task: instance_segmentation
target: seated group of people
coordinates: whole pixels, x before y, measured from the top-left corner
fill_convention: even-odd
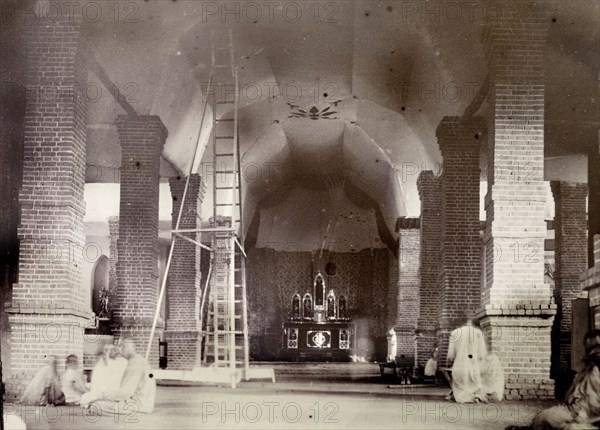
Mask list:
[[[78,372],[78,357],[75,355],[69,355],[66,359],[66,370],[60,379],[57,370],[57,361],[55,356],[49,354],[46,358],[44,367],[38,371],[24,392],[21,398],[21,403],[31,405],[37,405],[41,406],[52,405],[78,404],[82,394],[89,390],[89,384],[85,382],[83,375]]]
[[[451,332],[447,359],[452,365],[452,397],[460,403],[498,401],[503,399],[505,379],[502,366],[497,356],[487,351],[485,339],[475,320],[468,316],[465,325]],[[590,330],[584,337],[584,368],[578,372],[566,395],[564,403],[544,410],[535,416],[530,426],[524,427],[509,426],[507,429],[558,430],[600,429],[600,330]]]
[[[95,366],[92,371],[91,382],[87,383],[82,373],[78,371],[79,361],[76,355],[69,355],[66,360],[66,371],[59,377],[57,371],[57,364],[55,356],[48,356],[46,365],[38,371],[26,389],[20,403],[32,405],[80,405],[88,410],[89,414],[106,414],[140,412],[149,413],[153,411],[156,391],[156,383],[151,374],[149,365],[143,357],[136,352],[136,345],[132,339],[124,338],[119,345],[101,345]]]
[[[468,314],[464,325],[452,331],[449,340],[447,359],[448,365],[452,370],[452,379],[451,383],[452,391],[451,395],[457,403],[486,403],[491,401],[500,402],[503,398],[505,381],[503,368],[497,355],[488,351],[483,333],[479,327],[478,321]]]

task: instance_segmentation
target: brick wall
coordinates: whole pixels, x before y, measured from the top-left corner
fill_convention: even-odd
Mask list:
[[[191,368],[199,364],[199,337],[200,323],[199,319],[201,295],[202,288],[200,266],[201,248],[181,238],[174,238],[172,243],[174,247],[168,282],[168,313],[167,330],[165,334],[168,345],[168,368]],[[205,189],[202,179],[198,174],[192,174],[190,180],[180,224],[178,229],[198,229],[201,225],[201,205]],[[175,230],[187,178],[173,177],[169,179],[173,201],[172,224]],[[200,242],[200,233],[185,235]]]
[[[119,116],[116,123],[122,150],[122,164],[120,189],[119,236],[117,241],[118,261],[116,266],[117,278],[117,291],[113,315],[113,333],[117,339],[123,335],[130,335],[136,340],[140,353],[145,353],[156,308],[158,293],[158,216],[160,155],[168,132],[158,116],[142,116],[135,118]],[[153,339],[155,345],[151,347],[150,365],[158,366],[158,350],[160,329]]]
[[[484,135],[484,124],[481,118],[444,117],[437,129],[437,138],[443,158],[443,172],[441,176],[442,204],[442,232],[441,236],[442,256],[441,291],[439,313],[440,328],[438,332],[439,361],[445,363],[450,332],[464,322],[465,310],[476,311],[480,305],[481,275],[481,246],[479,213],[480,187],[479,154]]]
[[[419,300],[419,316],[417,322],[417,329],[415,347],[416,364],[424,366],[431,355],[437,343],[436,331],[439,327],[438,312],[440,304],[441,264],[441,248],[440,243],[442,207],[441,180],[435,177],[432,171],[423,171],[418,178],[418,186],[421,202],[420,233],[420,277]]]
[[[555,322],[554,339],[555,350],[558,354],[559,360],[557,368],[558,373],[553,373],[557,381],[566,377],[571,368],[572,301],[580,296],[586,298],[579,281],[579,275],[587,269],[587,220],[586,207],[587,185],[561,182],[551,182],[555,203],[555,284],[554,295],[558,308]]]
[[[402,218],[400,223],[399,238],[399,262],[395,265],[399,266],[399,272],[397,294],[397,308],[396,331],[398,342],[397,355],[414,356],[415,352],[415,336],[416,322],[419,316],[420,246],[420,240],[419,219],[409,218]]]
[[[56,354],[59,360],[59,369],[64,371],[64,357],[71,353],[83,357],[83,327],[91,316],[87,306],[89,290],[83,292],[80,282],[84,240],[83,221],[85,206],[83,197],[86,142],[87,104],[79,89],[85,88],[86,72],[80,65],[78,50],[80,23],[74,16],[50,21],[33,22],[27,27],[28,93],[25,113],[22,186],[19,196],[21,210],[18,237],[20,241],[19,268],[19,282],[13,286],[12,302],[7,310],[11,327],[11,363],[10,376],[7,380],[7,394],[11,399],[19,395],[35,372],[43,364],[45,354]]]
[[[556,305],[552,304],[549,285],[544,283],[544,241],[546,234],[544,215],[546,193],[543,181],[544,143],[544,53],[549,17],[536,10],[534,3],[525,3],[517,12],[499,17],[488,26],[484,40],[491,73],[489,95],[490,99],[488,165],[488,191],[485,204],[487,216],[485,236],[486,281],[482,297],[483,311],[482,328],[487,335],[493,350],[497,352],[505,368],[507,380],[507,393],[508,398],[554,397],[554,381],[550,379],[551,328]]]

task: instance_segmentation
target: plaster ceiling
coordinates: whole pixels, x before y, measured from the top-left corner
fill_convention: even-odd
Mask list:
[[[421,2],[377,1],[277,2],[272,8],[260,2],[220,2],[147,0],[123,3],[117,19],[108,2],[91,2],[102,7],[102,20],[84,20],[84,40],[117,87],[139,114],[159,115],[170,132],[163,152],[162,177],[188,173],[196,143],[200,139],[202,156],[197,158],[193,168],[211,181],[207,166],[211,159],[211,146],[205,146],[210,134],[213,111],[209,104],[202,130],[200,126],[209,76],[212,39],[215,46],[225,46],[231,29],[241,88],[240,131],[246,187],[245,200],[247,228],[253,223],[262,199],[300,177],[345,179],[376,201],[391,232],[397,216],[419,214],[419,201],[415,183],[418,173],[423,169],[438,170],[441,160],[434,131],[444,115],[461,115],[472,100],[488,73],[481,38],[487,18],[496,11],[512,8],[515,2],[496,2],[493,9],[486,1],[448,2],[434,0]],[[600,3],[593,0],[568,1],[540,1],[538,6],[547,9],[550,29],[546,59],[546,157],[587,153],[598,145],[599,112]],[[111,169],[119,171],[120,157],[114,119],[124,112],[93,73],[89,76],[90,87],[98,90],[89,112],[88,161],[109,174],[87,178],[89,182],[115,182]],[[308,111],[315,107],[318,119],[297,117],[298,110]],[[217,117],[227,117],[231,112],[218,112]],[[477,114],[486,115],[485,103]],[[207,195],[205,209],[212,203]],[[327,110],[336,114],[322,116]]]

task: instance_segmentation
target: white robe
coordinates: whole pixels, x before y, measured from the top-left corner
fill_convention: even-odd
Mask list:
[[[487,349],[482,331],[471,325],[466,325],[454,330],[450,335],[448,354],[448,360],[453,361],[452,372],[452,389],[455,400],[459,403],[465,403],[474,402],[475,398],[482,395],[482,387],[481,368],[487,355]]]
[[[128,364],[128,360],[120,356],[113,359],[107,359],[106,362],[102,358],[97,362],[92,372],[90,391],[84,394],[81,399],[81,405],[85,407],[92,402],[103,398],[104,394],[109,392],[118,390],[120,386],[123,375]]]
[[[486,358],[485,362],[485,366],[482,370],[482,382],[483,390],[487,397],[487,401],[494,401],[498,402],[502,400],[504,396],[505,378],[503,368],[497,355],[493,353],[489,353]]]
[[[156,382],[152,374],[150,366],[142,356],[137,354],[129,359],[119,388],[103,395],[101,400],[91,403],[90,408],[92,414],[101,414],[105,415],[120,414],[128,414],[136,412],[145,413],[151,413],[154,407],[156,392]]]

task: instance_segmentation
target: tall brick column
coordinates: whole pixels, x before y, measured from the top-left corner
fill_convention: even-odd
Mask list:
[[[600,170],[600,135],[597,147],[588,154],[588,187],[589,191],[588,206],[588,214],[596,214],[600,213],[600,175],[597,174]],[[600,216],[590,216],[588,222],[589,231],[588,232],[588,268],[594,267],[594,239],[595,235],[600,234]]]
[[[84,242],[83,219],[85,211],[84,194],[84,178],[86,147],[87,103],[80,90],[85,87],[87,76],[78,57],[80,22],[77,16],[64,16],[51,20],[30,20],[27,27],[28,90],[25,114],[24,134],[23,179],[19,196],[21,221],[17,233],[20,241],[19,262],[19,282],[13,286],[12,303],[7,308],[11,330],[11,366],[7,384],[8,397],[12,400],[19,395],[49,354],[56,355],[59,361],[59,371],[63,369],[64,358],[71,353],[83,357],[83,329],[92,316],[88,304],[89,290],[82,291],[80,279]]]
[[[480,306],[481,278],[481,244],[479,215],[480,189],[480,178],[479,157],[480,147],[484,134],[484,124],[481,118],[444,117],[437,129],[438,142],[443,158],[443,172],[441,176],[442,202],[442,233],[441,237],[442,257],[441,289],[438,338],[440,363],[446,363],[446,358],[450,332],[464,322],[465,310],[477,311]]]
[[[587,294],[582,289],[578,278],[587,268],[587,230],[586,199],[588,192],[586,184],[582,184],[553,181],[551,185],[554,196],[555,204],[555,284],[554,296],[558,307],[556,318],[554,342],[559,358],[554,375],[556,380],[567,380],[571,367],[572,301],[579,297],[586,298]]]
[[[137,341],[139,353],[145,353],[157,304],[158,292],[158,251],[159,179],[160,156],[168,132],[158,116],[142,116],[135,118],[119,116],[116,123],[122,150],[122,164],[120,192],[119,236],[117,241],[118,261],[116,266],[117,278],[117,291],[113,316],[114,327],[112,332],[117,338],[127,334]],[[151,366],[158,366],[158,345],[160,330],[154,336],[154,344],[151,349],[150,362]],[[164,321],[160,321],[159,328],[164,327]]]
[[[415,361],[417,365],[425,365],[437,343],[436,331],[439,327],[438,313],[440,304],[441,266],[441,248],[440,244],[442,207],[441,186],[441,180],[435,177],[432,171],[423,171],[420,175],[417,182],[421,203],[420,230],[420,275],[419,300],[419,314],[416,323],[415,350]]]
[[[596,234],[594,237],[594,265],[589,269],[580,275],[580,280],[582,288],[588,291],[589,302],[591,315],[592,325],[594,329],[600,329],[600,234]]]
[[[399,222],[399,276],[398,283],[396,332],[398,343],[397,355],[414,356],[415,352],[414,342],[415,336],[416,322],[419,315],[419,283],[420,261],[420,239],[419,218],[402,218]]]
[[[118,250],[117,243],[119,236],[119,216],[111,216],[108,220],[110,238],[109,259],[109,286],[110,298],[109,302],[111,305],[116,297],[117,285],[118,284],[117,277]]]
[[[168,286],[168,310],[167,330],[165,334],[168,345],[168,367],[176,369],[191,368],[200,364],[199,336],[201,327],[199,318],[202,288],[200,266],[201,248],[190,242],[174,236],[173,244],[175,248],[169,273]],[[190,180],[180,224],[179,229],[197,229],[201,227],[201,206],[205,190],[205,186],[199,174],[192,174]],[[181,177],[173,177],[169,179],[173,201],[172,224],[175,228],[181,205],[186,179]],[[200,243],[201,234],[185,234]]]
[[[544,283],[544,243],[546,232],[544,213],[546,190],[544,186],[544,54],[548,17],[534,9],[533,3],[523,3],[517,12],[505,14],[487,28],[485,46],[491,70],[488,167],[488,192],[486,198],[487,219],[484,239],[486,260],[486,283],[482,298],[482,327],[504,367],[506,376],[506,394],[508,398],[550,398],[554,396],[554,381],[550,378],[551,332],[556,306],[551,300],[550,286]]]

